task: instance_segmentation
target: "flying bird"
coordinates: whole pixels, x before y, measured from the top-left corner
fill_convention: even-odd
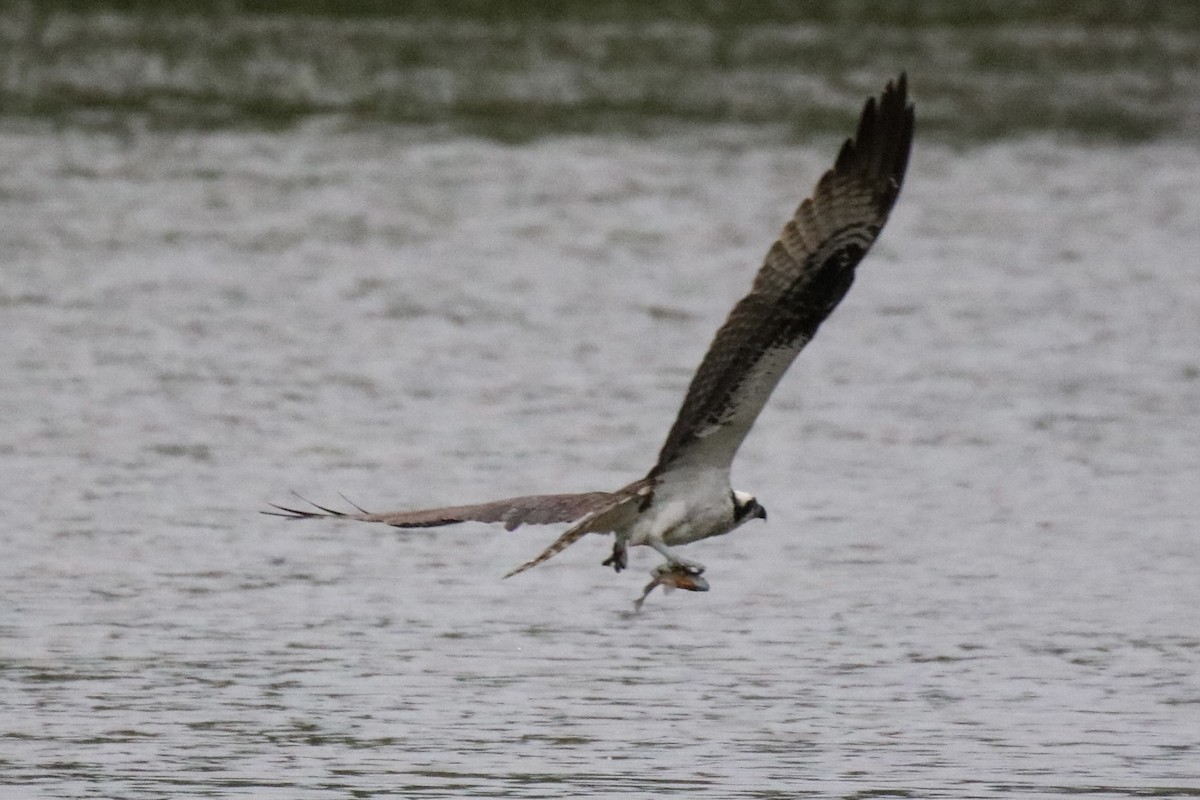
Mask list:
[[[674,547],[731,532],[752,519],[766,520],[767,512],[753,495],[730,488],[730,470],[735,454],[785,371],[851,287],[856,268],[879,235],[899,194],[909,160],[915,112],[907,97],[906,75],[888,83],[880,97],[866,100],[855,134],[842,145],[833,167],[821,176],[811,196],[803,201],[768,252],[749,293],[737,303],[715,337],[691,381],[680,410],[653,467],[646,476],[613,492],[531,495],[468,505],[379,513],[339,511],[314,504],[308,510],[275,505],[263,513],[295,519],[332,518],[382,523],[400,528],[436,527],[464,522],[501,523],[508,531],[527,524],[574,523],[539,555],[507,573],[506,578],[541,564],[589,533],[613,533],[613,553],[602,563],[620,573],[626,566],[629,546],[650,546],[667,560],[655,569],[636,606],[657,586],[707,592],[703,565],[679,556]]]

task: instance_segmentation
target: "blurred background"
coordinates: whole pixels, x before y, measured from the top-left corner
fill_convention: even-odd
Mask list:
[[[1200,3],[1163,0],[828,0],[821,2],[94,2],[0,3],[0,795],[16,797],[392,797],[987,798],[1200,796],[1200,547]],[[690,547],[713,591],[653,596],[639,615],[631,605],[657,558],[637,551],[621,576],[600,567],[610,542],[591,536],[538,569],[504,582],[499,575],[540,551],[559,530],[476,526],[402,533],[381,526],[286,522],[257,512],[301,495],[342,508],[339,492],[373,511],[622,486],[649,468],[706,346],[792,210],[832,161],[866,100],[905,69],[918,112],[913,160],[895,211],[847,298],[786,376],[734,464],[734,485],[757,494],[771,519]]]
[[[1171,0],[1083,0],[1069,3],[930,0],[825,0],[821,2],[535,2],[524,0],[421,2],[147,2],[24,2],[4,4],[0,71],[5,112],[80,124],[229,125],[285,126],[315,115],[337,114],[361,123],[417,123],[510,140],[568,132],[650,133],[675,124],[747,123],[792,138],[843,131],[862,95],[874,89],[880,76],[906,67],[922,90],[922,133],[966,141],[1049,131],[1132,141],[1165,136],[1193,136],[1200,121],[1200,8]]]

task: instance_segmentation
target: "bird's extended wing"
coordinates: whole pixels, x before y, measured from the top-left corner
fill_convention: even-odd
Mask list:
[[[623,496],[619,493],[599,492],[587,493],[536,495],[516,497],[479,504],[381,513],[370,513],[358,507],[357,513],[339,511],[310,503],[313,509],[299,509],[271,504],[277,511],[266,511],[261,513],[293,519],[306,519],[327,517],[368,522],[376,522],[402,528],[436,527],[470,521],[489,523],[501,523],[510,531],[524,524],[545,524],[571,522],[608,507]]]
[[[608,503],[595,509],[562,534],[536,557],[518,566],[502,577],[506,578],[514,576],[539,565],[556,555],[589,533],[614,531],[627,525],[636,513],[637,509],[653,494],[656,482],[648,479],[643,479],[611,495]]]
[[[736,305],[715,338],[691,382],[679,414],[663,446],[652,476],[681,465],[727,469],[740,445],[786,369],[850,288],[856,267],[878,236],[899,193],[908,161],[914,125],[913,107],[907,102],[906,77],[902,74],[896,82],[889,82],[878,101],[872,97],[865,104],[855,135],[844,143],[833,167],[820,178],[811,197],[802,202],[768,253],[749,294]]]

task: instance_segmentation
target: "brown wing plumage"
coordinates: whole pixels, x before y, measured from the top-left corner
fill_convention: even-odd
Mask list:
[[[637,512],[638,508],[652,496],[655,484],[653,480],[643,479],[614,494],[612,500],[607,504],[596,509],[562,534],[536,557],[518,566],[502,577],[506,578],[514,576],[543,563],[564,550],[589,533],[613,531],[628,524]]]
[[[736,305],[715,338],[691,382],[679,414],[663,446],[651,476],[685,463],[727,467],[784,372],[850,288],[856,267],[878,236],[899,193],[908,161],[913,132],[913,108],[908,102],[904,74],[888,84],[878,101],[873,97],[865,103],[855,135],[844,143],[833,167],[821,177],[811,197],[802,202],[769,252],[749,294]]]
[[[572,522],[609,506],[625,496],[619,492],[589,492],[585,493],[522,496],[478,504],[392,512],[371,513],[357,507],[357,512],[344,512],[310,503],[313,509],[301,509],[272,505],[276,510],[261,513],[295,519],[327,517],[368,522],[376,522],[402,528],[436,527],[470,521],[486,523],[501,523],[510,531],[524,524],[546,524]]]

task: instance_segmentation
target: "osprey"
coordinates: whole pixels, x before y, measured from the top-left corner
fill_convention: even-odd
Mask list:
[[[820,178],[811,197],[802,202],[769,251],[749,293],[736,304],[696,371],[655,465],[646,476],[616,491],[522,496],[478,504],[380,513],[338,511],[313,504],[312,510],[276,506],[263,513],[295,519],[326,517],[381,523],[401,528],[435,527],[469,521],[501,523],[510,531],[524,524],[575,523],[538,556],[507,573],[506,578],[543,563],[589,533],[614,533],[613,553],[602,563],[619,572],[627,566],[627,547],[645,545],[657,550],[667,560],[655,569],[636,606],[657,586],[707,591],[703,565],[677,555],[675,547],[733,531],[751,519],[766,519],[766,512],[753,495],[731,488],[729,475],[734,456],[782,375],[850,288],[856,268],[883,228],[900,190],[909,158],[914,122],[913,106],[907,100],[906,76],[902,73],[878,98],[867,99],[854,136],[844,142],[833,167]]]

